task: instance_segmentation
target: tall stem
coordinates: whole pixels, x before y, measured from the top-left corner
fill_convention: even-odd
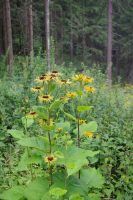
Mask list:
[[[32,165],[30,163],[29,165],[31,177],[33,180],[33,174]],[[27,118],[26,121],[24,128],[25,128],[25,133],[27,137],[28,132],[27,131]],[[29,147],[26,148],[28,157],[30,157],[30,154]]]
[[[49,152],[51,155],[52,150],[51,145],[51,138],[50,131],[48,129],[48,133],[49,147]],[[48,126],[50,126],[50,110],[48,108]]]
[[[80,146],[80,128],[79,119],[80,121],[79,116],[79,112],[77,115],[78,123],[77,121],[78,130],[77,141],[77,145],[79,149]],[[78,173],[78,177],[80,180],[80,169]]]
[[[49,152],[51,155],[52,152],[51,139],[50,131],[48,129],[48,133],[49,147]],[[50,185],[48,186],[51,186],[53,182],[52,178],[53,180],[52,175],[52,167],[53,166],[49,165],[49,173],[50,181]],[[50,111],[48,108],[48,126],[50,126]]]

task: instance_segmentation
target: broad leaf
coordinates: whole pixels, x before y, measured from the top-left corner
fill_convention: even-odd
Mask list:
[[[84,197],[82,197],[78,194],[73,194],[75,195],[71,195],[69,199],[70,200],[84,200]]]
[[[43,177],[39,177],[41,178],[38,178],[29,184],[26,188],[24,192],[24,196],[25,196],[27,200],[40,200],[48,190],[49,188],[48,181]]]
[[[25,128],[29,128],[34,122],[34,119],[25,117],[22,117],[22,123]]]
[[[67,192],[67,190],[65,189],[63,189],[59,187],[52,187],[49,191],[50,196],[56,199],[59,199],[64,196]]]
[[[87,200],[101,200],[101,195],[99,194],[91,193],[88,195],[89,199]]]
[[[77,122],[77,120],[74,116],[69,113],[64,112],[65,115],[70,119]]]
[[[83,185],[84,184],[88,185],[89,188],[102,188],[102,187],[104,183],[104,178],[99,171],[94,168],[88,168],[90,169],[85,169],[81,171],[81,181],[83,181]]]
[[[16,130],[10,129],[12,130],[8,130],[8,134],[9,132],[12,136],[13,137],[16,139],[22,139],[24,136],[24,134],[22,130]]]
[[[50,111],[54,110],[54,111],[60,108],[60,107],[63,103],[63,101],[61,100],[56,100],[51,104],[50,109]]]
[[[66,131],[70,130],[70,123],[68,122],[59,122],[61,123],[56,123],[56,127],[59,128],[61,128]]]
[[[47,151],[49,147],[48,140],[47,138],[43,137],[26,137],[28,138],[24,138],[18,141],[19,144],[26,147],[30,147],[38,149],[43,151]]]
[[[67,190],[67,192],[65,196],[65,197],[69,197],[74,194],[79,194],[83,196],[87,194],[88,190],[88,189],[87,185],[83,185],[81,181],[80,183],[80,179],[76,176],[74,176],[66,177],[66,173],[62,171],[63,172],[59,172],[55,174],[53,178],[54,182],[53,187],[59,187]]]
[[[7,200],[20,200],[25,196],[23,195],[25,187],[23,186],[16,186],[12,188],[6,191],[5,191],[1,194],[0,195],[0,199]]]
[[[34,106],[33,109],[36,113],[37,111],[37,113],[39,117],[40,118],[44,119],[48,119],[48,109],[46,107],[42,106]]]
[[[89,110],[94,107],[92,106],[78,106],[77,109],[77,111],[82,112],[84,112]]]
[[[87,131],[96,132],[97,130],[97,123],[94,121],[93,121],[89,122],[90,123],[80,125],[80,135],[82,136],[86,130]],[[78,131],[78,129],[77,128],[73,131],[76,135]]]
[[[72,175],[78,172],[83,166],[88,165],[88,161],[87,158],[88,156],[92,157],[98,153],[99,152],[95,152],[87,150],[86,150],[72,146],[67,149],[62,149],[63,155],[64,153],[64,158],[59,160],[58,163],[59,164],[61,165],[65,165],[67,170],[68,176]]]

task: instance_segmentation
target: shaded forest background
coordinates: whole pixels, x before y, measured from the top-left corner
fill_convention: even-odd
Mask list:
[[[77,65],[82,62],[89,67],[99,66],[106,72],[107,61],[107,38],[108,30],[107,32],[108,22],[108,1],[106,0],[59,0],[50,0],[50,30],[52,50],[55,54],[55,62],[60,65],[65,63],[72,62]],[[14,61],[16,56],[24,56],[29,55],[30,41],[33,45],[34,55],[38,55],[39,52],[43,55],[46,48],[45,42],[46,38],[45,31],[45,1],[41,0],[36,1],[24,0],[11,0],[10,3],[11,12],[12,36],[14,59]],[[133,33],[133,0],[113,0],[113,48],[112,52],[113,70],[113,76],[116,77],[120,76],[127,81],[133,83]],[[4,11],[3,5],[4,1],[0,0],[0,56],[6,55],[8,51],[5,44],[6,42],[6,38],[4,30],[5,26]],[[33,38],[29,38],[28,31],[33,26]],[[33,16],[32,21],[28,21],[31,15]]]

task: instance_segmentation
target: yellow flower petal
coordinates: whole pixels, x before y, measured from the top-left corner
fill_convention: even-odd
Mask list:
[[[92,138],[93,137],[93,133],[90,131],[85,131],[84,134],[86,137]]]

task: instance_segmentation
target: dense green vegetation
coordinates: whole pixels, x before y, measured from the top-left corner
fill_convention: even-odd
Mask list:
[[[122,86],[120,83],[115,85],[110,88],[106,85],[105,75],[98,69],[89,70],[83,65],[84,70],[83,74],[94,78],[94,83],[88,83],[96,88],[96,92],[90,93],[85,96],[85,92],[82,93],[82,86],[76,82],[76,85],[71,84],[66,86],[57,93],[59,85],[53,83],[50,94],[54,96],[54,100],[47,104],[43,103],[39,103],[35,93],[31,92],[31,88],[36,87],[34,81],[36,77],[42,74],[45,63],[38,57],[35,67],[31,74],[27,68],[26,61],[19,60],[17,67],[24,66],[19,75],[11,79],[7,78],[1,79],[0,86],[1,94],[0,101],[1,111],[0,115],[1,127],[0,141],[1,155],[0,181],[1,185],[0,190],[2,192],[11,187],[13,189],[5,191],[0,197],[3,199],[26,199],[30,200],[51,199],[85,199],[96,200],[104,199],[131,200],[133,193],[132,188],[133,184],[132,155],[133,142],[132,138],[133,130],[132,122],[133,116],[133,89],[131,85]],[[52,135],[52,154],[58,160],[52,165],[53,184],[48,191],[49,170],[47,170],[50,165],[47,165],[46,158],[49,153],[46,133],[49,129]],[[73,82],[71,78],[76,74],[80,74],[72,66],[65,68],[54,66],[56,70],[60,69],[60,71],[63,75],[63,81],[68,79]],[[85,124],[80,125],[80,149],[85,152],[80,152],[77,148],[77,115],[74,110],[79,108],[80,119],[85,120]],[[78,97],[65,102],[58,99],[66,95],[67,91],[77,92]],[[27,122],[25,125],[25,116],[33,110],[37,112],[38,116],[33,124],[33,117],[27,118]],[[46,110],[48,105],[52,107],[50,114],[54,123],[47,124]],[[42,116],[45,120],[45,125],[40,127],[37,123],[38,119],[42,119]],[[66,179],[68,186],[64,186],[66,173],[69,178]],[[89,131],[88,136],[83,136],[86,129]],[[78,180],[79,169],[82,177]],[[63,151],[63,145],[67,147]],[[71,155],[71,159],[66,157]],[[64,163],[64,159],[69,160]]]
[[[133,0],[62,0],[37,0],[0,0],[0,156],[0,200],[133,200],[133,194],[133,84],[132,34],[133,4]]]

